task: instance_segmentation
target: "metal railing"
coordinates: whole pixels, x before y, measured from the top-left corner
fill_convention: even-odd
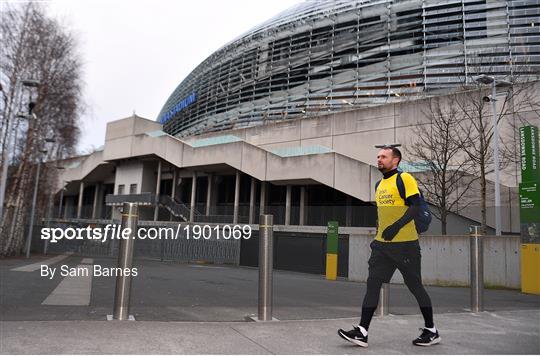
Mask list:
[[[155,199],[155,194],[153,193],[145,192],[140,194],[123,194],[121,195],[107,194],[105,199],[106,205],[120,206],[126,203],[136,203],[139,205],[154,205],[156,200]]]
[[[158,203],[169,211],[174,217],[179,217],[185,221],[189,221],[190,214],[191,210],[188,206],[183,203],[177,201],[168,195],[159,195],[158,199]],[[199,215],[197,211],[195,211],[195,215]]]

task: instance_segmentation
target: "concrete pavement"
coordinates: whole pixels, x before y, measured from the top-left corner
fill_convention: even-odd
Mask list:
[[[357,319],[338,319],[272,322],[260,323],[236,322],[213,322],[95,321],[16,321],[2,322],[1,353],[7,354],[201,354],[420,354],[540,354],[540,310],[520,310],[516,311],[441,314],[437,315],[437,326],[441,333],[442,343],[428,348],[413,346],[410,342],[419,334],[417,327],[421,326],[421,316],[393,315],[374,319],[370,330],[369,347],[365,349],[346,342],[336,335],[337,328],[349,328],[352,323],[357,323]]]

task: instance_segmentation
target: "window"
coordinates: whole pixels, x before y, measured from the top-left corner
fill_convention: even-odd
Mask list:
[[[131,184],[130,187],[130,194],[137,194],[137,184]]]
[[[118,186],[118,195],[120,195],[124,194],[125,185],[122,184]]]

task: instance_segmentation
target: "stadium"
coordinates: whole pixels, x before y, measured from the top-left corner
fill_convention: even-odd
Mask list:
[[[540,34],[539,30],[540,2],[536,0],[455,0],[339,1],[306,1],[283,12],[220,48],[194,69],[177,87],[166,102],[157,118],[167,133],[181,137],[213,131],[259,125],[269,121],[302,118],[407,100],[422,95],[433,95],[466,85],[478,74],[489,73],[503,79],[516,74],[538,76],[540,61]]]
[[[517,92],[529,98],[540,98],[540,34],[538,24],[540,5],[539,0],[431,1],[402,1],[306,1],[278,15],[220,48],[192,71],[169,96],[157,118],[151,120],[134,116],[108,122],[104,146],[91,154],[63,160],[58,183],[56,223],[106,224],[121,217],[120,206],[126,201],[139,203],[139,219],[153,226],[177,222],[215,224],[249,224],[255,228],[260,214],[273,214],[276,231],[276,267],[316,273],[323,272],[327,222],[339,222],[338,274],[362,280],[348,256],[349,246],[357,251],[368,249],[359,243],[375,229],[374,185],[382,177],[376,166],[377,144],[402,143],[404,153],[413,143],[415,128],[431,122],[423,109],[432,96],[448,107],[456,97],[481,100],[490,87],[476,83],[475,77],[484,73],[498,80],[520,79],[528,88]],[[182,255],[180,246],[139,244],[140,254],[176,260],[189,259],[256,266],[257,239],[222,245],[202,244],[197,255]],[[520,166],[514,162],[501,170],[502,233],[513,234],[517,246],[520,230],[518,185],[520,181]],[[519,143],[514,130],[524,119],[538,126],[540,118],[534,106],[521,105],[522,96],[515,94],[500,123],[501,140],[519,160]],[[482,220],[479,206],[463,200],[448,216],[448,234],[463,235]],[[493,175],[487,174],[487,225],[489,233],[494,233]],[[401,169],[422,175],[422,170],[405,155]],[[427,234],[439,234],[442,226],[435,218]],[[497,100],[508,97],[508,89],[497,87]],[[480,104],[481,114],[490,118],[490,104]],[[75,246],[82,249],[99,247]]]

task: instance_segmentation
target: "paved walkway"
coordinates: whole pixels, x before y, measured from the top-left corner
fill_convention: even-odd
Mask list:
[[[416,347],[411,344],[412,339],[418,335],[417,327],[421,325],[421,318],[417,316],[389,316],[374,319],[370,329],[369,348],[364,349],[340,339],[335,332],[339,328],[347,328],[358,319],[341,319],[255,323],[241,322],[204,322],[100,321],[22,321],[2,322],[1,352],[9,354],[88,354],[96,353],[113,354],[327,354],[534,354],[540,353],[540,311],[536,310],[522,311],[486,312],[476,314],[466,313],[441,314],[436,317],[441,334],[442,343],[429,348]]]

